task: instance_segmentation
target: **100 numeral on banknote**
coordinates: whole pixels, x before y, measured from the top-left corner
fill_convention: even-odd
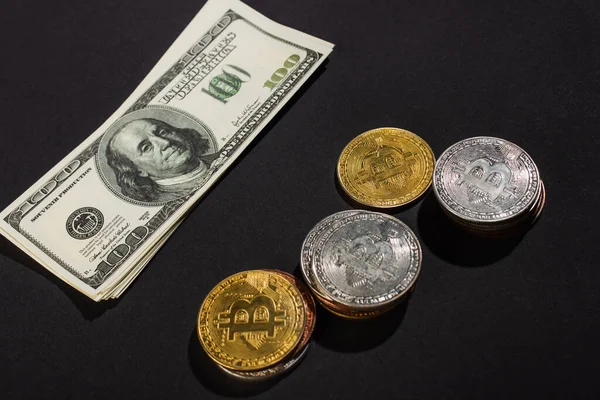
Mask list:
[[[126,278],[146,263],[183,215],[215,181],[324,59],[331,50],[333,45],[274,23],[236,0],[213,1],[206,5],[121,108],[101,127],[35,185],[2,213],[2,233],[59,277],[95,300],[115,295],[114,287],[132,280]]]

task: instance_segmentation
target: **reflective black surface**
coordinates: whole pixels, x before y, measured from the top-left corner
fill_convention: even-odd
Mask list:
[[[593,1],[344,1],[340,0],[291,2],[253,0],[248,3],[267,17],[337,44],[327,64],[197,206],[120,300],[96,305],[63,284],[5,240],[0,238],[0,398],[70,399],[141,398],[173,399],[250,397],[263,399],[399,399],[598,398],[600,391],[595,364],[600,354],[599,288],[598,172],[600,89],[600,3]],[[291,272],[298,266],[301,242],[314,224],[329,214],[352,207],[337,190],[333,172],[342,148],[359,133],[381,126],[395,126],[413,131],[428,142],[437,156],[457,140],[482,134],[505,138],[525,149],[535,160],[547,189],[547,205],[538,223],[526,234],[497,242],[470,237],[449,223],[430,194],[409,207],[391,211],[416,233],[423,247],[423,266],[415,291],[406,304],[375,321],[354,323],[337,319],[320,308],[313,347],[299,366],[286,378],[260,386],[235,386],[206,360],[195,338],[194,327],[199,306],[210,289],[224,277],[244,269],[277,268]],[[0,208],[4,208],[91,133],[123,102],[200,8],[204,2],[111,0],[81,1],[4,0],[0,16],[2,149],[0,164]]]

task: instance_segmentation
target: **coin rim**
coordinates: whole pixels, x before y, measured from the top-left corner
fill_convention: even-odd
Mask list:
[[[200,342],[207,355],[216,363],[225,367],[236,370],[244,371],[248,371],[264,369],[276,364],[282,360],[296,348],[302,336],[306,320],[304,304],[301,293],[295,286],[278,274],[262,270],[248,270],[233,274],[222,280],[210,290],[208,294],[203,301],[198,313],[197,322],[197,334]],[[280,355],[271,354],[261,357],[255,358],[258,360],[269,358],[273,359],[259,366],[252,365],[248,366],[242,365],[232,365],[221,359],[216,356],[205,341],[209,339],[214,344],[213,347],[220,349],[221,353],[226,354],[220,347],[216,345],[217,341],[212,338],[207,333],[205,338],[202,331],[204,325],[208,332],[208,307],[210,307],[208,301],[214,302],[219,293],[214,293],[220,288],[219,292],[223,291],[228,280],[234,279],[241,275],[258,271],[278,277],[277,278],[282,279],[288,284],[295,293],[297,299],[302,306],[297,308],[301,311],[294,328],[292,328],[291,341],[283,343],[284,350],[280,350]],[[231,356],[236,362],[242,359]],[[300,326],[302,329],[295,329]],[[294,299],[293,303],[297,303]]]
[[[281,361],[281,362],[270,367],[256,371],[238,371],[230,369],[219,364],[216,365],[224,372],[237,379],[249,382],[269,380],[280,376],[296,368],[306,355],[312,343],[306,343],[296,354],[292,355],[290,359]]]
[[[375,303],[363,304],[352,303],[335,296],[328,292],[324,284],[319,278],[316,268],[316,257],[313,257],[312,266],[318,283],[324,291],[326,291],[331,299],[330,301],[358,311],[373,311],[392,304],[402,298],[408,293],[415,284],[420,274],[422,266],[422,248],[417,236],[406,224],[397,218],[384,213],[371,211],[360,210],[358,214],[375,215],[390,219],[398,223],[404,227],[416,244],[417,250],[416,271],[414,276],[405,289],[387,300]],[[369,298],[369,296],[350,296],[353,297]],[[386,296],[389,291],[377,296]],[[345,218],[353,217],[356,214],[353,214]],[[336,287],[332,282],[331,286]]]
[[[339,156],[336,169],[338,181],[346,194],[355,201],[366,206],[385,209],[400,207],[409,204],[418,199],[431,187],[433,179],[433,174],[436,162],[435,155],[428,143],[424,139],[412,132],[401,128],[391,127],[380,127],[362,133],[352,139],[344,148]],[[402,139],[414,139],[413,144],[420,148],[426,148],[423,152],[427,169],[425,175],[429,175],[429,179],[425,178],[426,184],[419,183],[411,192],[399,198],[384,201],[391,204],[382,204],[383,200],[379,200],[373,197],[364,194],[362,199],[350,190],[344,183],[344,175],[349,182],[351,181],[346,172],[345,176],[342,171],[343,159],[349,157],[350,152],[349,147],[362,137],[383,130],[390,130],[395,134],[405,135]],[[374,200],[365,202],[365,198]],[[427,156],[427,151],[429,154],[429,159]]]
[[[296,347],[299,348],[303,348],[308,343],[309,343],[316,325],[316,304],[314,299],[311,294],[311,292],[307,287],[302,280],[287,272],[279,270],[273,270],[265,269],[265,271],[269,271],[278,274],[297,287],[302,297],[305,310],[305,321],[303,333],[299,342]]]
[[[508,140],[490,136],[476,136],[461,140],[455,143],[446,149],[438,159],[435,166],[433,174],[433,188],[434,194],[440,204],[453,215],[463,220],[478,223],[492,224],[509,220],[530,207],[537,199],[541,179],[538,168],[533,159],[528,153],[519,146]],[[531,198],[519,208],[504,217],[491,219],[484,219],[471,217],[454,210],[442,196],[439,192],[439,185],[443,186],[442,171],[448,161],[458,150],[455,150],[462,144],[468,141],[476,141],[479,140],[489,141],[482,144],[491,144],[492,141],[501,141],[509,144],[515,147],[525,154],[531,163],[537,179],[537,185],[533,186],[531,178],[526,191],[524,197],[531,196]],[[484,214],[469,210],[465,207],[459,204],[459,206],[474,215]],[[454,203],[458,204],[449,193],[445,190],[447,197]],[[454,154],[449,155],[454,149]],[[502,211],[502,214],[507,213],[507,211]],[[461,150],[469,146],[465,145]],[[533,190],[534,194],[528,194]],[[481,143],[471,144],[473,146]],[[513,205],[509,210],[515,207]],[[500,213],[491,213],[494,215]]]
[[[330,300],[335,301],[320,287],[318,282],[314,276],[314,272],[312,267],[313,263],[314,248],[314,244],[331,223],[341,218],[359,213],[362,210],[343,210],[327,216],[318,222],[309,232],[306,236],[301,247],[300,264],[302,274],[305,281],[309,287],[317,296],[321,296]]]

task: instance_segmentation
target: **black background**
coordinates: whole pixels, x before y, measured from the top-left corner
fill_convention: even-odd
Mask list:
[[[248,0],[249,5],[274,20],[337,44],[327,64],[316,74],[194,210],[120,300],[96,304],[59,281],[2,238],[0,246],[0,398],[149,398],[176,399],[240,397],[357,399],[366,398],[599,398],[599,319],[598,206],[599,39],[600,5],[597,1],[441,1]],[[523,147],[537,162],[549,196],[542,218],[525,236],[506,241],[481,241],[457,232],[441,214],[431,193],[408,209],[393,213],[415,231],[423,246],[423,266],[417,287],[407,305],[375,321],[349,323],[320,310],[313,346],[303,363],[286,379],[267,385],[239,385],[225,379],[207,360],[198,343],[194,328],[199,306],[210,289],[224,277],[244,269],[269,268],[296,271],[302,239],[320,218],[351,207],[335,187],[334,170],[339,153],[348,141],[362,131],[382,126],[395,126],[411,130],[427,140],[437,156],[450,145],[469,136],[488,135],[505,138]],[[0,21],[0,115],[2,119],[0,170],[0,206],[6,206],[99,126],[133,90],[205,2],[201,1],[67,0],[3,0]]]

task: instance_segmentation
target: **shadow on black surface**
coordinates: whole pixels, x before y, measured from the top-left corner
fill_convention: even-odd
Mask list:
[[[0,236],[0,254],[5,256],[22,265],[36,273],[44,277],[57,286],[72,302],[77,308],[85,319],[89,321],[95,319],[103,314],[107,310],[112,308],[118,304],[118,300],[113,300],[103,301],[99,303],[95,302],[87,297],[56,277],[42,266],[6,239]]]
[[[188,351],[188,360],[193,373],[197,380],[201,385],[215,394],[230,397],[244,397],[253,396],[264,392],[277,384],[284,377],[271,379],[266,381],[252,382],[241,381],[229,376],[218,367],[208,356],[200,344],[197,333],[196,327],[194,327],[190,336]]]
[[[363,320],[354,320],[342,318],[331,313],[324,308],[315,300],[317,304],[317,321],[313,338],[319,345],[338,352],[361,352],[375,347],[386,341],[397,329],[404,319],[412,291],[411,291],[403,302],[393,309],[379,316]],[[300,265],[298,265],[292,274],[304,282]]]
[[[313,338],[320,345],[324,347],[339,352],[352,353],[362,352],[377,347],[386,341],[397,329],[401,324],[404,319],[410,298],[410,293],[407,299],[393,309],[379,316],[363,320],[355,320],[347,319],[334,315],[318,304],[317,317],[317,323]]]
[[[516,234],[511,236],[496,238],[487,238],[473,235],[460,228],[447,217],[431,191],[423,201],[418,211],[417,223],[422,243],[426,246],[436,255],[446,261],[459,266],[470,267],[480,267],[489,265],[509,255],[520,242],[526,232]]]
[[[350,207],[356,209],[360,209],[377,212],[389,214],[397,214],[408,210],[414,207],[420,203],[421,199],[427,195],[430,190],[431,189],[427,189],[427,191],[417,199],[405,205],[391,208],[377,208],[368,206],[360,203],[351,198],[345,191],[341,185],[337,175],[337,165],[334,170],[333,178],[335,183],[335,187],[339,195],[346,204]]]

